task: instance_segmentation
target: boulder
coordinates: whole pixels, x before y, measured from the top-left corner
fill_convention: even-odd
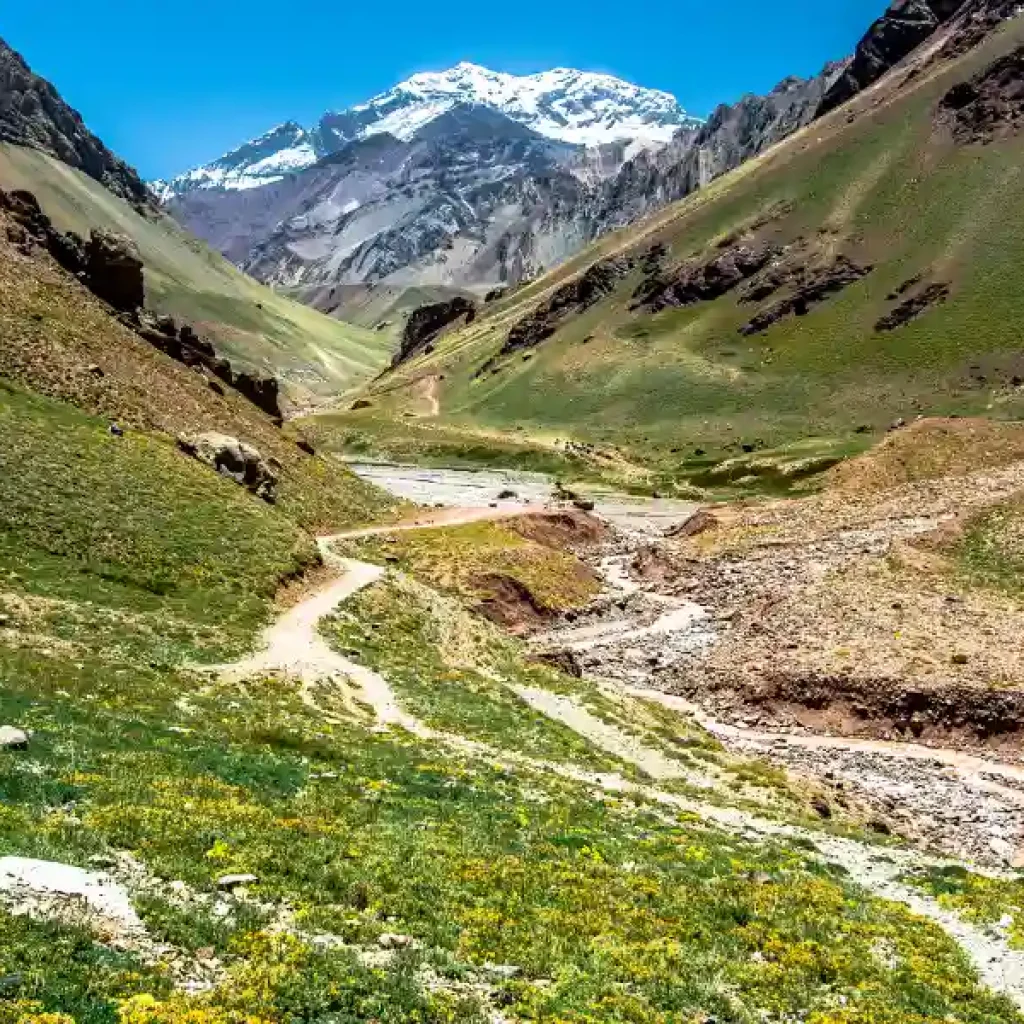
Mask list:
[[[280,404],[280,384],[276,378],[263,376],[245,371],[235,371],[230,382],[236,390],[280,425],[283,420]]]
[[[239,874],[232,874],[223,876],[217,879],[217,886],[220,890],[230,892],[240,887],[257,884],[260,878],[253,874],[241,873]]]
[[[132,312],[142,307],[145,299],[143,272],[143,265],[137,246],[128,237],[104,230],[93,230],[86,248],[87,270],[87,282],[91,291],[119,312]]]
[[[179,448],[191,457],[209,466],[221,474],[228,477],[269,503],[273,503],[276,498],[277,476],[269,461],[264,458],[258,449],[236,438],[216,432],[208,432],[195,435],[182,435],[178,440]]]
[[[28,749],[30,737],[25,731],[9,726],[0,726],[0,751],[22,751]]]

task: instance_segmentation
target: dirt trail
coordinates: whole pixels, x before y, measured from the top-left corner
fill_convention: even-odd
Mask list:
[[[965,951],[983,981],[1024,1007],[1024,953],[1012,950],[1002,936],[974,926],[939,905],[935,899],[899,881],[911,869],[947,863],[907,849],[882,848],[764,819],[740,809],[708,804],[626,779],[617,773],[595,773],[570,764],[541,761],[452,734],[438,732],[403,710],[386,678],[334,652],[319,634],[318,623],[347,599],[382,578],[384,569],[334,555],[330,545],[340,538],[368,535],[363,530],[319,540],[325,561],[344,573],[284,613],[264,636],[264,650],[245,660],[213,669],[223,678],[239,681],[264,672],[283,672],[298,679],[308,700],[312,700],[313,688],[325,682],[353,688],[352,696],[370,708],[378,729],[400,728],[424,740],[438,742],[463,753],[486,758],[489,762],[558,776],[607,792],[634,795],[678,812],[686,812],[755,841],[775,837],[809,840],[824,859],[840,864],[856,883],[878,896],[898,902],[941,926]],[[522,689],[519,695],[535,708],[657,780],[683,777],[686,772],[664,755],[597,718],[568,698],[540,690]],[[442,521],[448,525],[506,516],[508,512],[474,509],[460,512],[446,509]],[[437,516],[428,515],[402,529],[424,529],[441,524]],[[388,532],[396,527],[384,527],[370,532]]]
[[[356,529],[323,538],[319,541],[322,553],[334,542],[349,539],[357,539],[394,533],[463,525],[479,522],[505,519],[529,515],[543,514],[551,511],[550,506],[544,503],[516,504],[499,502],[496,508],[465,508],[449,507],[425,510],[417,514],[414,520],[397,522],[393,524]]]
[[[428,406],[427,418],[436,418],[440,415],[441,409],[438,392],[439,378],[437,375],[427,377],[423,379],[424,386],[421,393],[421,397],[427,402]]]

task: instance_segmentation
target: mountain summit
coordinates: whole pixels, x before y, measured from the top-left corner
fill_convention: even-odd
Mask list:
[[[387,132],[406,140],[420,127],[457,104],[485,105],[549,138],[579,145],[595,146],[618,141],[638,139],[667,142],[678,128],[695,122],[669,93],[639,87],[612,76],[562,68],[526,76],[503,74],[464,61],[448,71],[417,74],[374,99],[341,114],[326,116],[321,127],[344,143],[376,132]]]
[[[469,63],[461,63],[446,71],[418,73],[366,102],[343,111],[326,113],[311,130],[290,121],[230,152],[210,164],[189,171],[168,182],[153,182],[154,188],[164,201],[198,189],[244,190],[279,181],[289,173],[302,170],[353,142],[386,133],[406,142],[427,125],[457,107],[487,107],[547,138],[579,146],[597,146],[620,142],[667,143],[680,128],[698,126],[701,122],[686,113],[671,94],[637,86],[609,75],[562,68],[523,77],[497,72]]]

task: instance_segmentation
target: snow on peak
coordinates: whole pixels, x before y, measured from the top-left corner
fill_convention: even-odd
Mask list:
[[[445,71],[418,73],[371,100],[337,116],[343,120],[355,114],[359,123],[358,136],[386,131],[400,138],[410,138],[423,124],[460,103],[488,106],[545,136],[568,143],[590,146],[639,138],[666,143],[680,126],[695,122],[669,93],[639,87],[609,75],[563,68],[522,76],[498,72],[464,61]]]
[[[275,127],[263,135],[225,154],[211,163],[189,171],[167,182],[153,182],[150,187],[164,202],[175,195],[199,189],[220,188],[232,190],[245,190],[280,181],[288,174],[298,172],[314,164],[318,158],[310,134],[296,122],[286,122]]]
[[[461,104],[488,107],[546,137],[574,145],[593,146],[628,140],[648,145],[668,142],[680,127],[699,125],[669,93],[639,87],[610,75],[563,68],[522,76],[495,71],[464,61],[445,71],[417,73],[373,99],[340,112],[326,114],[315,128],[308,130],[295,122],[286,122],[212,162],[166,182],[153,182],[151,188],[164,200],[193,190],[215,188],[238,190],[269,184],[313,165],[318,159],[355,140],[385,132],[408,142],[426,125]]]

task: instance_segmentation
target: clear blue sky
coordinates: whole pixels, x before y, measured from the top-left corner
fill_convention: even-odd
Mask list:
[[[414,71],[445,68],[463,59],[517,74],[563,66],[608,72],[640,84],[673,92],[690,112],[701,115],[747,91],[765,91],[787,74],[811,75],[827,61],[849,53],[865,28],[887,5],[885,0],[836,0],[820,5],[807,0],[660,0],[517,0],[515,4],[470,0],[335,0],[172,0],[168,4],[133,0],[49,0],[45,3],[3,4],[0,33],[82,113],[91,129],[148,177],[168,176],[205,161],[288,118],[311,124],[325,109],[340,109],[378,93]]]

